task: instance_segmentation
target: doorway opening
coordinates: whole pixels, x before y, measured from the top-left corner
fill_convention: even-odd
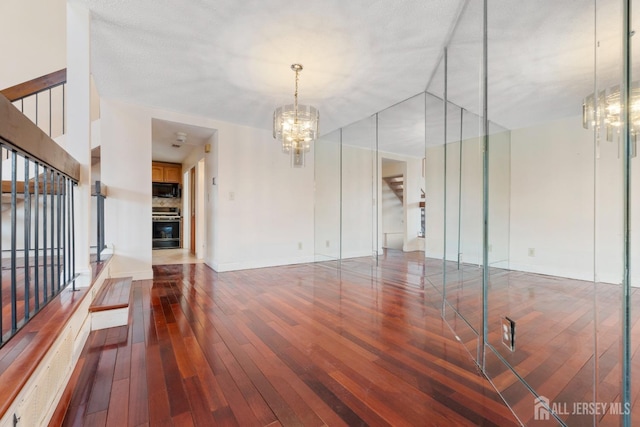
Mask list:
[[[388,249],[392,249],[403,250],[405,242],[405,208],[404,204],[405,198],[405,188],[406,162],[382,158],[382,175],[381,190],[382,212],[381,221],[383,242],[382,243],[383,248]]]

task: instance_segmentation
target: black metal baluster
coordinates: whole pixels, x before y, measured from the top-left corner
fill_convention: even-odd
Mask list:
[[[67,279],[66,284],[72,279],[71,273],[70,258],[70,238],[69,240],[70,226],[69,222],[70,214],[70,198],[68,190],[69,178],[64,177],[64,184],[65,192],[63,202],[64,200],[65,213],[64,217],[65,219],[64,232],[64,236],[63,234],[65,253],[64,251],[64,262]]]
[[[97,262],[101,262],[101,252],[102,248],[101,243],[101,238],[102,216],[101,214],[102,210],[102,200],[100,186],[100,181],[96,181],[95,184],[97,215],[96,239],[97,245]]]
[[[12,335],[17,329],[17,305],[16,301],[17,287],[16,262],[17,226],[17,219],[16,215],[17,203],[17,154],[14,149],[11,154],[11,228],[11,293],[10,297],[11,301],[11,325]]]
[[[105,195],[101,191],[100,196],[100,209],[99,213],[100,217],[100,251],[102,251],[105,247],[105,221],[104,217],[105,203]],[[101,188],[102,190],[102,186],[101,184]]]
[[[50,252],[51,274],[51,281],[50,285],[51,289],[51,299],[55,294],[55,230],[55,212],[54,208],[55,202],[55,195],[56,191],[55,184],[55,173],[53,169],[51,169],[51,181],[50,185],[51,189],[50,205],[51,231],[51,245]]]
[[[67,213],[66,240],[67,238],[66,247],[66,257],[69,280],[73,280],[73,276],[71,273],[71,240],[70,236],[71,230],[71,204],[70,187],[69,185],[71,181],[69,177],[66,180],[66,185],[65,202],[67,206]]]
[[[40,249],[39,238],[39,223],[40,219],[39,210],[40,206],[39,201],[39,165],[36,161],[34,165],[34,205],[35,218],[34,243],[34,252],[35,256],[34,263],[34,292],[35,310],[36,312],[40,309],[39,280],[39,253]]]
[[[61,231],[60,229],[61,239],[62,262],[61,266],[62,270],[62,280],[61,289],[66,285],[68,278],[68,274],[66,266],[67,261],[66,256],[66,233],[65,235],[66,227],[66,205],[65,201],[66,195],[66,176],[60,176],[61,196],[60,203],[61,201]]]
[[[23,207],[24,215],[23,223],[24,231],[24,319],[28,320],[30,316],[30,264],[29,260],[30,256],[30,230],[31,226],[30,207],[29,177],[30,163],[29,158],[25,156],[24,159],[24,180],[23,187],[24,203]]]
[[[74,184],[72,181],[71,186],[71,239],[72,243],[71,247],[72,255],[72,264],[73,262],[72,270],[72,274],[75,279],[76,274],[76,269],[75,246],[75,215],[74,192]],[[73,282],[73,291],[76,291],[75,284],[75,280]]]
[[[56,192],[57,198],[56,202],[57,212],[56,225],[57,247],[57,285],[56,294],[61,288],[61,255],[60,253],[62,241],[61,240],[61,215],[62,211],[61,206],[61,197],[60,174],[58,171],[56,174]]]
[[[48,301],[48,294],[47,265],[48,267],[47,258],[47,212],[47,202],[48,180],[48,169],[43,165],[43,232],[43,293],[43,299],[45,303]]]
[[[68,221],[69,217],[69,206],[68,201],[69,197],[68,192],[68,183],[69,179],[65,176],[63,176],[63,186],[64,190],[63,201],[63,249],[64,247],[63,256],[63,262],[65,274],[65,287],[71,279],[70,270],[70,265],[69,242],[68,236],[69,230],[69,225]]]

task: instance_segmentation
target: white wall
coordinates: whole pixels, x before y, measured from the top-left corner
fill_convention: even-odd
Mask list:
[[[511,214],[512,218],[510,262],[511,268],[587,280],[596,280],[609,283],[622,283],[623,212],[622,207],[622,161],[618,142],[600,141],[595,161],[593,131],[583,129],[581,115],[538,126],[512,131],[512,168],[511,177],[512,193]],[[631,281],[634,286],[640,285],[640,254],[636,249],[640,240],[640,228],[635,225],[640,223],[640,198],[634,190],[640,186],[640,161],[637,156],[631,160],[632,175],[631,226]],[[528,256],[529,247],[535,250],[535,257]]]
[[[341,201],[342,209],[342,234],[341,238],[342,258],[371,256],[376,248],[374,240],[375,230],[374,226],[376,213],[374,201],[379,197],[375,194],[374,179],[375,153],[370,149],[342,145],[342,197]],[[379,244],[383,243],[379,239]]]
[[[195,247],[196,253],[196,258],[200,259],[204,258],[207,251],[207,241],[205,237],[207,233],[207,223],[205,219],[205,212],[206,206],[204,194],[205,182],[205,177],[206,173],[205,168],[205,159],[200,159],[196,167],[195,197],[196,219],[196,243]]]
[[[288,156],[282,153],[280,143],[273,139],[270,131],[256,129],[219,122],[216,126],[217,152],[217,160],[216,186],[211,185],[211,176],[205,177],[208,188],[217,187],[217,197],[212,197],[208,205],[217,204],[217,227],[213,232],[217,245],[213,267],[220,271],[269,266],[313,261],[314,248],[313,221],[314,213],[313,170],[313,152],[307,154],[307,166],[303,168],[291,168]]]
[[[622,279],[622,163],[617,142],[601,141],[598,158],[594,160],[593,132],[583,129],[581,115],[535,126],[494,134],[490,137],[489,210],[489,260],[492,265],[511,269],[584,280],[620,283]],[[481,152],[476,139],[463,141],[462,176],[461,243],[462,261],[474,263],[481,261]],[[428,147],[426,160],[427,188],[427,222],[426,257],[442,258],[444,216],[444,146]],[[447,148],[447,259],[455,261],[457,248],[459,165],[459,143],[450,143]],[[632,190],[632,238],[632,285],[640,285],[640,251],[634,250],[640,241],[640,228],[633,225],[640,223],[640,197]],[[632,159],[632,189],[640,187],[640,173],[633,173],[640,168],[640,161],[637,157]]]
[[[206,233],[207,251],[205,258],[208,265],[214,266],[220,250],[219,238],[220,218],[218,206],[219,204],[218,178],[219,174],[219,145],[216,132],[210,139],[211,151],[205,154],[205,189],[204,189],[206,208],[205,209],[205,219],[207,226]],[[213,180],[216,181],[214,186]]]
[[[447,143],[446,243],[447,259],[456,262],[460,253],[461,263],[482,264],[482,159],[481,138],[470,138],[462,142],[462,155],[459,142]],[[508,267],[509,255],[510,209],[510,141],[509,132],[490,134],[489,145],[489,262],[493,266]],[[426,159],[426,211],[427,233],[425,257],[442,258],[444,239],[444,146],[428,147]]]
[[[2,17],[2,31],[5,36],[0,38],[0,50],[4,59],[0,68],[0,90],[32,79],[66,67],[66,0],[2,0],[0,4],[0,17]]]
[[[323,136],[314,143],[314,175],[315,192],[314,221],[315,259],[319,261],[339,259],[340,255],[340,155],[341,148],[340,146],[339,133],[336,132]]]
[[[592,145],[589,141],[589,132],[582,133],[581,123],[575,118],[529,128],[494,134],[490,136],[489,187],[489,260],[493,265],[518,270],[568,277],[590,279],[593,275],[593,172]],[[460,250],[462,262],[480,264],[482,259],[482,152],[479,138],[472,138],[462,142],[462,168],[460,168],[460,143],[447,144],[447,229],[447,260],[456,260],[458,249],[458,227],[460,227]],[[444,171],[443,166],[444,146],[427,148],[427,257],[442,257],[443,238]],[[529,248],[534,250],[534,256],[529,256]]]
[[[538,126],[511,131],[511,194],[510,265],[511,269],[589,280],[593,280],[594,180],[594,169],[592,132],[582,129],[581,117],[574,117]],[[531,257],[530,250],[535,251]]]
[[[511,134],[508,130],[490,134],[489,143],[489,217],[488,244],[489,251],[488,256],[489,264],[494,267],[509,268],[510,244],[510,234],[511,172],[512,168],[511,161]]]
[[[90,85],[90,13],[86,5],[68,3],[67,7],[68,57],[66,96],[67,108],[67,125],[63,148],[80,163],[80,170],[79,183],[75,190],[75,254],[77,266],[76,270],[82,274],[90,276],[91,270],[89,251],[91,227],[91,146]]]
[[[182,168],[184,176],[183,187],[183,202],[182,206],[183,220],[183,248],[190,248],[190,198],[189,189],[191,185],[195,185],[196,199],[196,257],[199,259],[204,259],[210,251],[212,254],[213,248],[211,245],[207,246],[207,242],[212,243],[207,237],[211,232],[213,226],[214,218],[206,209],[212,210],[214,206],[209,204],[211,197],[211,191],[208,184],[212,182],[214,162],[217,162],[217,158],[210,153],[205,153],[204,146],[198,146],[193,148],[183,161]],[[191,184],[190,169],[196,167],[196,181]],[[215,132],[207,142],[213,148],[215,141]]]
[[[290,167],[288,157],[281,153],[280,144],[273,140],[269,131],[239,126],[224,122],[128,104],[113,100],[101,99],[102,176],[109,189],[106,210],[107,240],[113,243],[116,256],[112,268],[112,275],[132,275],[138,278],[151,278],[151,120],[155,118],[215,129],[211,153],[205,154],[204,186],[206,242],[205,262],[218,271],[223,271],[313,261],[313,169],[312,153],[306,168],[294,169]],[[215,176],[217,185],[211,184]]]
[[[478,137],[462,140],[462,151],[460,142],[449,143],[446,147],[446,181],[445,177],[445,146],[431,147],[427,148],[426,163],[427,186],[426,195],[426,257],[442,257],[445,242],[446,240],[446,259],[452,261],[460,260],[465,263],[478,264],[482,263],[482,158],[481,141]],[[444,192],[446,184],[446,201]],[[444,208],[446,203],[446,214]]]
[[[105,202],[105,233],[107,245],[113,245],[114,257],[111,267],[111,276],[131,276],[136,280],[152,278],[151,261],[151,246],[152,242],[151,213],[152,198],[151,189],[151,118],[147,109],[104,98],[101,101],[101,118],[100,122],[101,142],[101,174],[103,182],[108,186],[108,196]]]
[[[427,147],[425,162],[425,214],[426,218],[425,237],[425,257],[442,259],[444,255],[444,217],[445,213],[444,206],[444,200],[445,196],[444,187],[444,145]]]

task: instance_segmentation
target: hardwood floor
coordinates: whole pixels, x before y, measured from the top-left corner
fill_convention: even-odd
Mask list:
[[[203,264],[154,266],[155,280],[134,282],[129,326],[92,332],[69,385],[74,392],[63,425],[177,425],[262,425],[349,426],[368,425],[501,426],[516,425],[515,419],[488,382],[477,371],[468,354],[441,318],[437,290],[425,281],[424,263],[402,257],[389,261],[382,279],[373,278],[368,261],[351,260],[353,269],[336,270],[333,263],[297,265],[217,274]]]
[[[588,414],[571,413],[574,405],[594,401],[608,406],[619,405],[621,377],[621,325],[622,291],[619,285],[590,282],[502,269],[491,269],[489,281],[488,314],[488,342],[494,351],[487,351],[486,373],[522,422],[528,425],[534,423],[533,396],[527,387],[523,386],[514,372],[539,394],[569,410],[558,416],[569,426],[593,425],[594,419],[601,425],[617,426],[621,420],[608,411],[595,417]],[[481,269],[467,264],[447,278],[447,315],[456,333],[475,356],[477,349],[477,336],[471,329],[481,330],[482,305],[481,294]],[[632,310],[631,353],[635,379],[640,373],[640,311]],[[511,351],[502,344],[501,320],[505,315],[516,321],[516,351]],[[633,386],[631,411],[635,416],[633,425],[640,425],[640,388]],[[632,307],[640,307],[640,289],[633,288],[631,294]],[[466,318],[464,322],[454,312],[453,307]],[[435,283],[442,283],[439,276]]]
[[[447,262],[447,303],[442,320],[443,261],[422,258],[422,253],[387,251],[378,268],[367,258],[344,260],[340,265],[330,262],[221,273],[215,273],[203,264],[154,266],[155,280],[136,282],[129,326],[92,333],[74,375],[73,396],[64,425],[478,425],[517,425],[516,419],[471,361],[477,350],[476,329],[481,328],[480,268]],[[487,374],[525,425],[556,425],[535,420],[533,395],[514,373],[537,392],[570,411],[574,403],[597,402],[611,405],[620,401],[620,335],[621,287],[492,268],[490,274]],[[575,413],[558,414],[568,426],[618,426],[621,418],[609,412],[595,416]],[[640,376],[640,311],[632,311],[632,379]],[[501,344],[500,321],[505,314],[517,321],[516,351],[512,352]],[[632,425],[640,425],[640,388],[632,383]],[[640,307],[640,291],[632,289],[632,306]]]

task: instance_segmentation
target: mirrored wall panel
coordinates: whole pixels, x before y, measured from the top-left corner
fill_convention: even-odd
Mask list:
[[[314,150],[315,198],[314,210],[315,244],[315,262],[332,261],[340,260],[341,200],[341,169],[340,165],[341,153],[341,131],[337,130],[331,133],[322,136],[313,144]]]
[[[445,179],[444,106],[444,99],[431,93],[425,93],[425,100],[425,234],[425,281],[435,288],[441,297],[438,302],[442,303],[444,296],[444,283],[443,264],[445,247],[444,226],[446,214],[445,195]],[[433,80],[435,82],[443,82],[443,61],[441,61]]]
[[[482,91],[483,73],[483,5],[479,2],[469,2],[460,17],[458,26],[445,50],[443,58],[444,64],[445,131],[445,218],[444,230],[445,248],[444,276],[445,282],[445,317],[457,335],[476,359],[482,356],[478,338],[482,336],[483,320],[482,290],[484,269],[483,264],[483,153],[483,95]]]
[[[422,304],[436,305],[455,340],[469,352],[469,358],[492,383],[519,422],[525,425],[636,425],[640,420],[640,290],[640,177],[637,142],[640,122],[640,43],[633,43],[640,16],[640,0],[580,0],[569,2],[546,0],[529,3],[490,0],[461,2],[458,19],[422,92],[321,138],[315,146],[316,200],[316,261],[337,261],[336,266],[371,274],[371,284],[384,285],[397,278],[415,287]]]
[[[341,249],[342,265],[357,269],[361,267],[369,268],[376,265],[378,249],[377,216],[378,171],[377,167],[376,132],[376,121],[374,115],[341,129],[341,217],[342,221],[341,230]]]
[[[631,207],[629,221],[630,234],[629,239],[630,263],[629,288],[623,292],[623,309],[628,315],[624,327],[626,342],[623,342],[623,353],[622,357],[628,375],[624,381],[624,388],[628,388],[622,399],[623,405],[629,405],[623,409],[632,412],[631,423],[640,423],[640,401],[638,397],[640,390],[640,353],[638,349],[640,345],[640,286],[640,156],[638,156],[638,143],[640,127],[640,44],[637,40],[637,30],[640,26],[640,0],[634,0],[630,2],[631,11],[629,20],[633,32],[629,49],[629,57],[630,69],[629,78],[631,95],[629,102],[631,108],[629,132],[629,196],[628,200]]]

